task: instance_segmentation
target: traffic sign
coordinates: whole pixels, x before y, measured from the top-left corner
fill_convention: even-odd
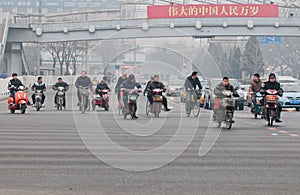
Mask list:
[[[257,36],[257,40],[258,38],[259,43],[264,44],[281,44],[281,37],[279,36]]]
[[[115,65],[115,69],[118,70],[120,70],[120,65]]]

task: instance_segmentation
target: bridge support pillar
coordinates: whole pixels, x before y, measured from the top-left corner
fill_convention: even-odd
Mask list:
[[[8,76],[12,74],[10,73],[17,73],[18,75],[22,75],[24,72],[22,57],[22,43],[7,43],[5,52],[4,56],[4,60],[6,64]]]

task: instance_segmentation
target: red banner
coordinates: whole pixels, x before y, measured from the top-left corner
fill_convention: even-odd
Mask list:
[[[193,5],[170,5],[152,6],[148,6],[147,9],[148,19],[169,18],[212,18],[235,17],[278,17],[278,5],[274,4],[197,4]]]

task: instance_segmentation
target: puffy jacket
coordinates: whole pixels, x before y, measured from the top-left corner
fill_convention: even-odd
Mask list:
[[[8,83],[8,89],[11,91],[18,91],[18,89],[20,86],[24,86],[20,80],[19,79],[13,80],[15,79],[11,79]],[[16,88],[11,88],[13,86]]]
[[[198,85],[198,86],[201,91],[202,87],[200,81],[198,78],[194,79],[193,80],[192,76],[191,76],[187,77],[187,78],[184,85],[186,90],[189,91],[195,89],[196,89],[197,85]]]
[[[155,89],[162,89],[165,93],[166,89],[165,85],[161,82],[152,81],[152,82],[148,85],[147,92],[152,93],[152,90]]]
[[[98,90],[106,90],[104,89],[110,90],[110,89],[106,83],[102,84],[100,82],[97,86],[96,90],[98,93]]]
[[[132,79],[128,78],[126,80],[121,83],[120,88],[133,89],[136,87],[140,89],[141,87],[141,86],[139,83],[135,82],[131,82],[131,80]]]
[[[33,90],[39,90],[43,91],[46,90],[46,86],[44,82],[41,83],[35,82],[33,86],[30,88]]]
[[[55,90],[57,90],[58,87],[64,87],[64,90],[67,91],[68,91],[69,87],[69,85],[65,82],[60,82],[62,83],[58,82],[55,84],[54,84],[52,88]]]
[[[257,92],[261,91],[263,83],[260,79],[259,81],[252,80],[251,85],[250,83],[249,91],[252,92]]]
[[[228,86],[224,86],[222,82],[216,86],[214,90],[214,94],[218,97],[216,98],[223,98],[227,97],[223,94],[223,91],[227,90],[231,90],[229,91],[233,92],[233,96],[235,97],[239,97],[239,95],[232,85],[229,84]]]
[[[79,86],[85,87],[89,87],[91,89],[93,84],[92,83],[90,78],[86,76],[87,77],[83,77],[81,76],[79,77],[78,77],[75,83],[75,85],[78,89]]]

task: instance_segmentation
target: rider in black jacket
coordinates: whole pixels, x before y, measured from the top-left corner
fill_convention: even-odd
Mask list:
[[[163,90],[164,93],[166,90],[166,89],[165,85],[161,82],[159,82],[159,77],[158,75],[154,75],[153,81],[150,83],[149,84],[146,90],[147,90],[147,97],[151,105],[153,102],[153,98],[154,92],[153,94],[153,89],[159,89]],[[163,99],[162,104],[163,104],[166,111],[170,111],[169,107],[168,109],[167,101],[166,97],[163,96],[161,91],[160,95],[162,95]]]
[[[263,84],[262,93],[265,94],[266,92],[266,90],[274,90],[278,91],[278,95],[282,97],[283,93],[283,89],[280,86],[280,82],[279,84],[276,80],[276,75],[273,73],[272,72],[269,76],[269,80]],[[279,119],[281,118],[281,114],[282,108],[280,103],[278,101],[277,104],[277,114],[275,122],[279,123],[283,122]]]
[[[45,98],[44,91],[46,91],[46,86],[44,82],[42,81],[42,77],[38,77],[37,83],[36,81],[31,88],[33,91],[40,90],[41,90],[42,96],[42,98],[41,103],[43,107],[44,105]],[[35,93],[33,93],[32,95],[33,107],[35,104]]]
[[[68,91],[69,87],[69,86],[66,82],[65,83],[61,77],[59,79],[58,77],[58,82],[55,84],[54,84],[52,88],[54,89],[52,90],[57,90],[59,86],[60,87],[63,87],[64,89],[64,91]],[[55,95],[54,102],[55,104],[55,108],[57,105],[57,101],[58,91]],[[64,96],[64,103],[63,107],[65,107],[66,103],[65,94]]]
[[[107,92],[103,92],[100,90],[109,90],[110,92],[110,89],[108,85],[107,85],[103,79],[102,79],[100,83],[98,84],[96,88],[95,93],[100,95],[102,97],[103,94],[107,94]]]
[[[135,88],[136,86],[139,89],[141,89],[141,85],[140,84],[136,82],[135,77],[133,74],[130,74],[126,80],[121,83],[120,88],[121,90],[122,88],[125,89],[130,90]],[[128,99],[128,93],[129,92],[123,91],[124,95],[123,96],[123,104],[126,105],[127,105]],[[138,118],[135,114],[134,118],[136,119]],[[136,109],[137,111],[137,107],[136,105]]]
[[[185,86],[186,94],[186,111],[188,114],[191,102],[191,97],[193,94],[195,98],[196,97],[196,93],[195,92],[197,85],[200,91],[202,88],[200,81],[198,77],[198,72],[194,71],[191,76],[187,77],[187,78],[184,85]]]
[[[20,86],[24,86],[21,81],[17,78],[17,73],[13,73],[12,75],[13,79],[11,79],[8,83],[8,89],[10,92],[10,97],[13,97],[14,99],[14,95],[18,90]]]

